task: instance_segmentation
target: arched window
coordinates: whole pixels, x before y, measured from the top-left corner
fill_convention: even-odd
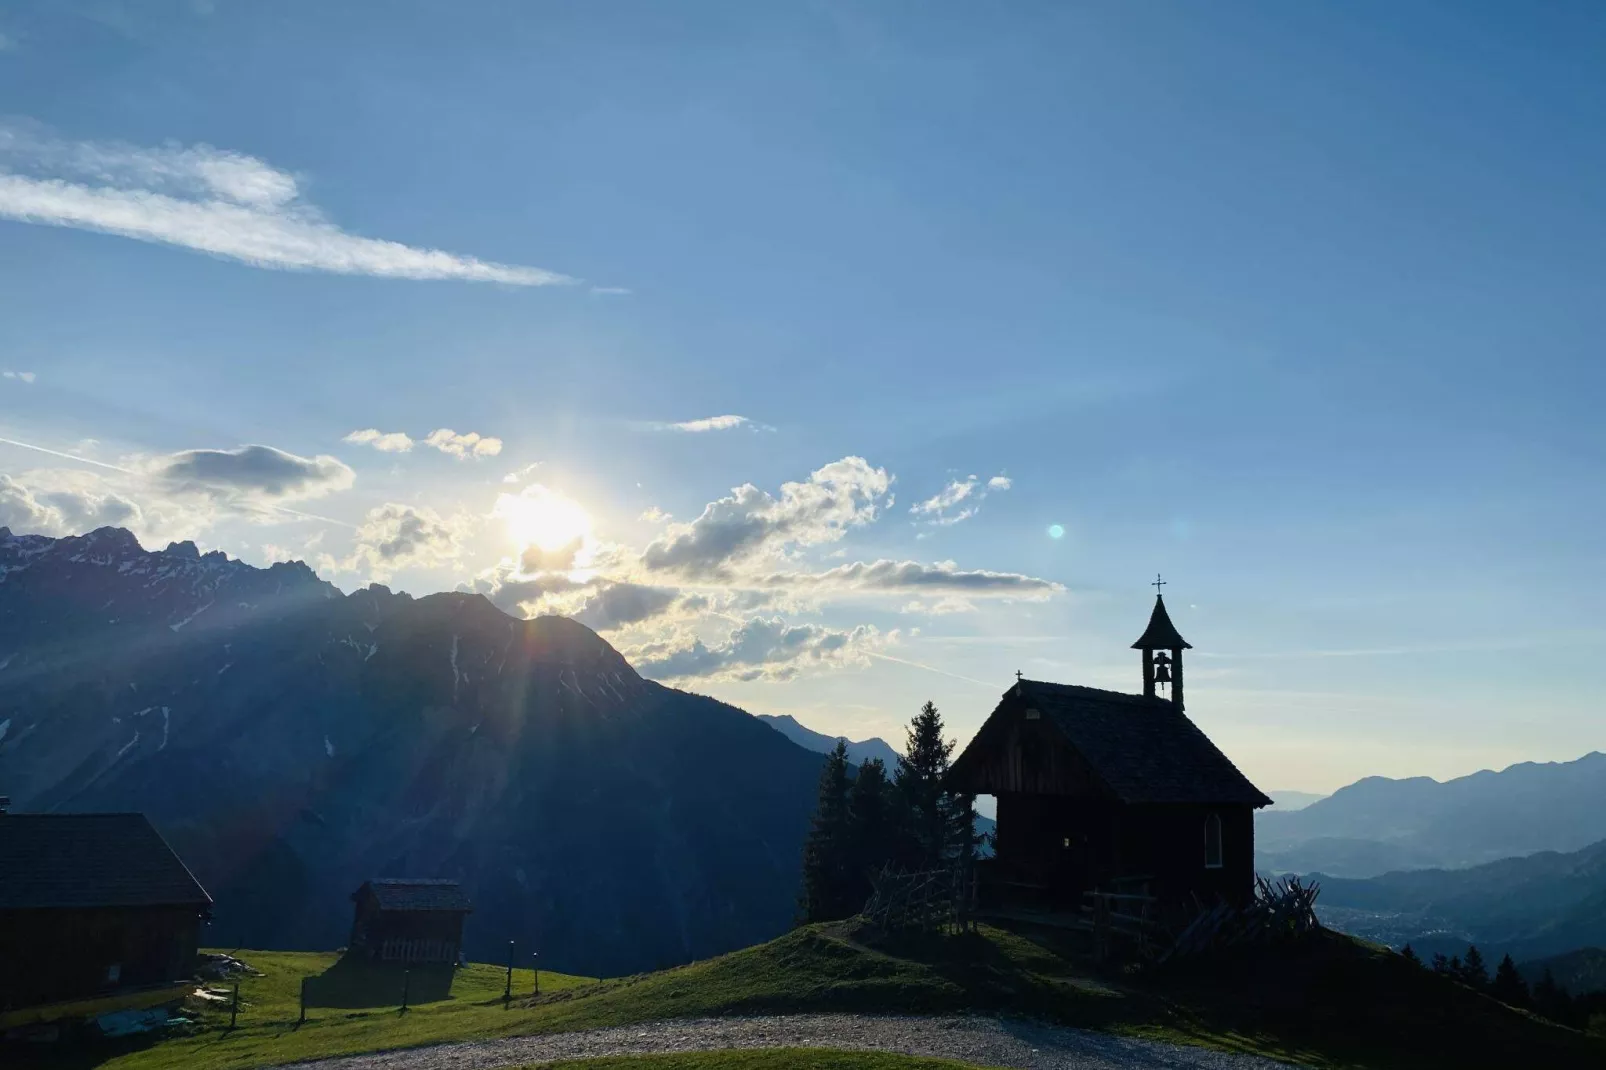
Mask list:
[[[1205,867],[1211,869],[1223,867],[1222,824],[1219,814],[1213,812],[1207,815],[1205,822]]]

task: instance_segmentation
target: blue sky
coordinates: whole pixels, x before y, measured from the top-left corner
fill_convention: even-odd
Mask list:
[[[1189,711],[1262,787],[1327,790],[1366,774],[1443,776],[1606,748],[1598,675],[1604,590],[1600,339],[1606,335],[1605,13],[1596,5],[1409,4],[726,4],[126,3],[86,0],[0,10],[0,370],[0,524],[54,533],[125,522],[151,546],[184,536],[255,562],[302,557],[340,585],[482,590],[515,612],[577,612],[653,675],[827,731],[888,736],[929,696],[966,739],[1014,674],[1131,689],[1155,571],[1189,641]]]

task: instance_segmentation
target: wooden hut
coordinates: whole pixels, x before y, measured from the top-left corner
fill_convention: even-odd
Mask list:
[[[350,952],[380,962],[419,963],[456,963],[462,947],[464,921],[473,907],[457,882],[448,880],[381,878],[367,881],[351,896],[356,909],[349,945]]]
[[[1086,891],[1131,892],[1164,901],[1243,902],[1253,896],[1254,810],[1271,803],[1184,713],[1182,702],[1182,651],[1190,648],[1171,623],[1162,599],[1157,599],[1148,629],[1133,646],[1142,651],[1144,694],[1136,695],[1079,686],[1020,679],[1006,694],[952,767],[949,786],[962,793],[994,795],[998,802],[996,854],[983,868],[982,895],[991,904],[1071,911],[1080,908]]]
[[[193,976],[200,925],[209,915],[212,900],[143,814],[10,814],[0,811],[0,1024],[10,1025],[75,1017],[160,1002]]]

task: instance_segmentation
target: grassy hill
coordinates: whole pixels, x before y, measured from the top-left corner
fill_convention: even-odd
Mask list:
[[[313,1008],[305,1025],[296,1025],[300,979],[329,971],[334,955],[240,952],[264,975],[242,981],[239,1028],[229,1031],[226,1004],[195,1006],[198,1025],[191,1035],[85,1053],[81,1064],[124,1069],[259,1066],[330,1055],[478,1038],[603,1027],[657,1019],[732,1014],[832,1011],[941,1013],[971,1011],[1024,1015],[1130,1035],[1272,1055],[1317,1066],[1371,1068],[1537,1064],[1560,1069],[1606,1066],[1606,1043],[1532,1018],[1419,968],[1380,948],[1329,932],[1302,946],[1148,976],[1100,973],[1064,953],[1057,934],[985,928],[968,936],[903,943],[879,942],[847,923],[803,928],[769,943],[673,970],[602,982],[542,973],[542,996],[530,999],[532,974],[518,970],[512,1007],[502,1007],[503,970],[477,965],[458,972],[450,994],[426,990],[407,1014],[397,1013],[394,977],[368,979],[366,1000],[350,993],[334,1008]]]

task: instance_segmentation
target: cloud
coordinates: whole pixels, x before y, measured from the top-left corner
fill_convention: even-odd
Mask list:
[[[639,624],[667,613],[682,597],[676,589],[623,582],[604,584],[590,596],[580,610],[572,615],[575,619],[598,631],[614,630],[629,625]]]
[[[483,436],[476,432],[460,434],[449,428],[441,428],[431,432],[423,441],[425,445],[461,460],[485,458],[498,455],[504,446],[500,438]]]
[[[413,439],[404,432],[395,432],[385,433],[373,428],[352,431],[341,440],[351,444],[368,445],[381,452],[405,453],[412,450],[414,443]]]
[[[21,473],[17,478],[0,474],[0,524],[16,531],[58,536],[83,533],[104,526],[125,527],[133,532],[146,545],[190,538],[213,523],[214,513],[208,502],[197,508],[192,504],[148,497],[141,500],[112,485],[98,473],[66,469],[40,469]]]
[[[835,567],[823,572],[778,572],[754,579],[755,586],[779,587],[800,590],[883,593],[923,592],[976,596],[1015,596],[1038,599],[1064,591],[1063,586],[1055,582],[1016,573],[981,570],[960,570],[952,560],[930,564],[913,561],[879,560],[867,563],[861,561]]]
[[[304,199],[299,178],[252,156],[205,145],[144,147],[115,142],[64,141],[42,134],[37,126],[0,126],[0,218],[114,234],[138,240],[173,245],[263,268],[411,279],[453,279],[533,286],[573,282],[567,277],[544,269],[483,261],[473,257],[347,233]]]
[[[541,462],[533,462],[505,475],[502,482],[506,484],[517,484],[535,473],[541,466]]]
[[[657,506],[651,506],[639,515],[638,520],[651,524],[665,523],[672,519],[672,515]]]
[[[628,288],[611,286],[594,286],[590,288],[590,293],[597,296],[628,296],[633,294],[632,290]]]
[[[965,479],[951,481],[932,497],[912,506],[909,511],[923,523],[938,526],[951,526],[976,515],[980,507],[980,502],[993,492],[1006,491],[1012,487],[1012,479],[1002,475],[992,477],[983,484],[974,474]]]
[[[525,547],[520,556],[520,569],[523,573],[560,572],[572,570],[575,566],[577,556],[586,544],[583,536],[579,536],[560,546],[553,548],[545,548],[537,544],[532,544]]]
[[[244,507],[272,505],[278,502],[317,498],[352,486],[356,474],[342,462],[325,454],[308,459],[266,445],[246,445],[233,450],[198,449],[184,451],[145,462],[146,474],[169,491],[203,497],[222,504]]]
[[[896,635],[884,635],[872,626],[862,625],[846,631],[811,623],[791,624],[779,617],[754,617],[739,624],[720,642],[710,647],[700,639],[687,636],[627,649],[623,652],[642,675],[663,680],[694,678],[744,681],[761,680],[781,681],[793,678],[805,671],[868,665],[870,654],[893,639]]]
[[[752,430],[763,431],[774,430],[766,425],[757,423],[744,416],[736,415],[720,415],[716,416],[677,422],[652,423],[646,426],[654,430],[696,433],[730,430],[745,427]]]
[[[31,371],[18,371],[7,370],[0,372],[0,376],[6,379],[19,380],[22,382],[32,384],[36,379],[36,373]]]
[[[642,565],[651,572],[675,572],[692,579],[726,579],[732,567],[767,558],[784,556],[789,550],[842,539],[847,529],[874,521],[893,480],[884,469],[874,468],[862,458],[850,456],[817,469],[805,482],[783,484],[778,498],[749,484],[734,488],[730,495],[709,504],[694,522],[672,525],[642,553]]]
[[[375,580],[384,580],[397,571],[410,567],[427,568],[451,563],[463,555],[463,540],[472,524],[468,517],[462,515],[445,520],[431,508],[389,503],[370,510],[357,530],[353,555],[340,566],[349,572],[365,568]]]

